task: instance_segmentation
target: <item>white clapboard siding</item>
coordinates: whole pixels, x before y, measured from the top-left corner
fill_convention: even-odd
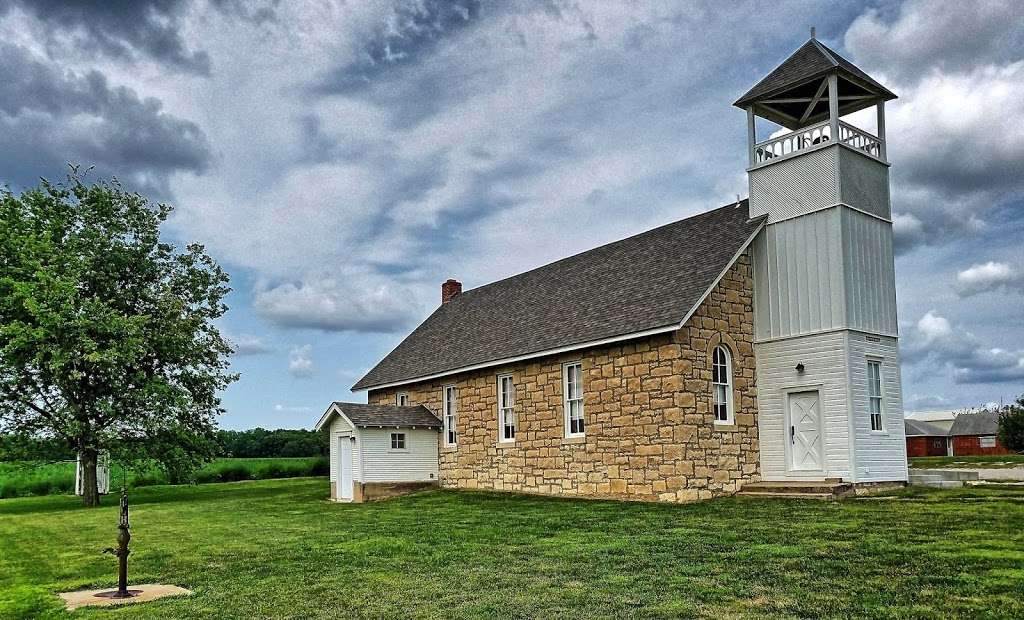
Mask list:
[[[843,250],[847,328],[892,336],[897,335],[896,301],[892,230],[890,223],[848,208],[842,208]]]
[[[438,480],[438,432],[432,429],[392,428],[360,428],[362,461],[362,482],[412,482]],[[406,450],[391,450],[391,433],[406,433]]]
[[[898,345],[894,338],[881,337],[852,332],[849,337],[851,407],[855,432],[855,448],[856,482],[907,480],[907,464]],[[867,366],[869,359],[881,361],[884,433],[871,432],[868,399]]]
[[[824,477],[850,478],[850,440],[847,414],[846,337],[844,330],[805,336],[755,344],[757,368],[760,460],[763,479],[770,481],[799,478],[822,478],[820,474],[791,474],[787,472],[786,442],[790,439],[785,424],[785,394],[798,388],[817,389],[821,392],[820,404],[823,423]],[[804,364],[804,373],[798,373],[795,366]]]
[[[329,480],[334,483],[338,478],[339,450],[338,443],[343,436],[346,440],[355,432],[353,428],[341,415],[334,415],[331,422],[329,435],[330,440],[330,469]],[[353,453],[353,479],[357,479],[358,467],[358,450],[354,448]]]

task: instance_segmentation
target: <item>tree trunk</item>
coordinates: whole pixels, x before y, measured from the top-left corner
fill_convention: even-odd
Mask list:
[[[88,507],[100,506],[100,496],[98,490],[97,465],[98,461],[98,451],[94,449],[86,449],[81,452],[82,493],[83,504]]]

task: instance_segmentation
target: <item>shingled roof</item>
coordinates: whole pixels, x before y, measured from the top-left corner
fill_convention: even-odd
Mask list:
[[[375,405],[335,401],[329,408],[314,428],[321,429],[336,407],[357,427],[398,427],[441,428],[441,421],[424,406]]]
[[[769,104],[766,100],[776,97],[812,97],[817,90],[820,80],[830,73],[836,73],[840,78],[839,95],[861,95],[865,98],[839,100],[839,112],[841,116],[874,105],[880,100],[884,101],[895,99],[896,95],[849,61],[817,40],[812,38],[737,100],[734,105],[743,109],[757,102],[754,112],[792,129],[801,124],[798,120],[808,104],[796,102],[774,102]],[[811,124],[828,117],[828,97],[823,97],[803,124]],[[785,112],[788,116],[780,116],[772,111]]]
[[[905,435],[909,437],[912,436],[948,436],[950,432],[937,425],[925,421],[906,419],[904,420],[905,428]]]
[[[758,99],[784,91],[791,87],[824,75],[834,70],[863,83],[885,99],[893,99],[897,96],[868,75],[855,65],[817,40],[810,39],[735,102],[735,106],[742,107]]]
[[[566,258],[515,276],[463,292],[441,306],[392,351],[352,387],[354,391],[415,381],[488,365],[582,347],[615,339],[623,339],[679,328],[762,226],[764,218],[748,219],[748,202],[744,200]]]
[[[983,435],[995,435],[998,431],[998,423],[999,411],[993,411],[985,410],[972,413],[963,413],[959,414],[955,417],[949,435],[958,436]]]

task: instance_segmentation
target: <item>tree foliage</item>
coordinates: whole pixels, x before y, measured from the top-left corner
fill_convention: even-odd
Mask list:
[[[144,441],[156,447],[167,437],[210,437],[221,409],[218,393],[237,377],[228,372],[230,347],[213,323],[228,310],[222,300],[229,291],[227,274],[195,243],[182,250],[160,240],[160,227],[172,211],[166,204],[154,205],[114,181],[87,184],[74,172],[64,184],[45,182],[18,195],[0,189],[0,432],[57,438],[82,456],[85,466],[86,504],[96,505],[94,463],[99,452]]]
[[[999,416],[998,439],[1001,444],[1008,449],[1018,452],[1024,452],[1024,395],[1020,395],[1013,404],[1008,405],[1001,411]]]

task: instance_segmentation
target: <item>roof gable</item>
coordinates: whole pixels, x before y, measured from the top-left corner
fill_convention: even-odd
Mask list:
[[[354,386],[353,390],[410,382],[502,361],[566,350],[616,338],[637,336],[655,329],[674,330],[694,310],[760,228],[765,218],[749,219],[747,201],[742,201],[641,233],[460,294],[441,306]]]

